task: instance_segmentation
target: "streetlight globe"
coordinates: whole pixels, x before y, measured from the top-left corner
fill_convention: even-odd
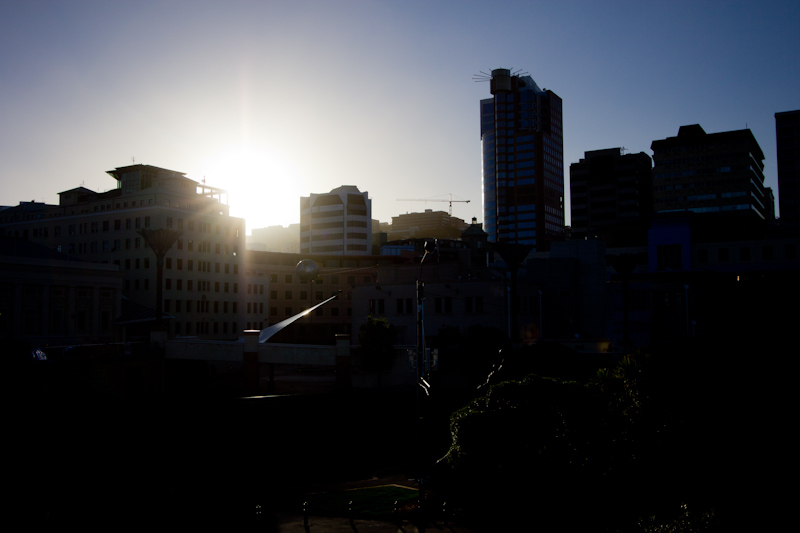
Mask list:
[[[319,273],[319,267],[316,262],[310,259],[302,259],[296,266],[296,273],[301,281],[306,282],[316,279]]]

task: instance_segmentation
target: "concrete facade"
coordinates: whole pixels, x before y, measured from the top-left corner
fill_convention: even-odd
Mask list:
[[[311,195],[300,199],[300,252],[306,254],[361,255],[366,255],[372,253],[372,233],[371,202],[367,192],[360,192],[356,186],[341,186],[327,193]]]
[[[225,191],[186,178],[183,173],[147,165],[132,165],[107,172],[116,182],[117,187],[103,194],[81,187],[60,193],[60,203],[55,205],[26,201],[0,211],[0,233],[26,239],[80,260],[116,266],[122,274],[124,295],[132,301],[155,309],[156,267],[155,256],[139,233],[141,229],[167,228],[180,232],[180,237],[166,254],[164,268],[164,312],[174,317],[168,324],[170,335],[198,335],[210,338],[237,338],[244,323],[240,308],[244,300],[241,291],[245,225],[243,219],[229,216]]]

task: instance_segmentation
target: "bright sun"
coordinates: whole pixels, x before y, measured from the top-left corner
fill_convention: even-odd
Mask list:
[[[286,225],[299,222],[299,207],[300,197],[309,193],[305,191],[304,183],[295,173],[294,169],[279,155],[265,147],[246,144],[236,144],[207,157],[192,178],[199,181],[205,178],[208,185],[227,190],[231,216],[244,218],[248,234],[252,229],[275,225]]]

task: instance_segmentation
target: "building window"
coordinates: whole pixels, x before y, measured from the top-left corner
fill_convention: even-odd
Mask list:
[[[681,270],[681,244],[669,244],[665,245],[657,245],[657,270]]]
[[[369,314],[374,315],[385,315],[385,299],[369,299]]]
[[[742,247],[740,250],[740,257],[741,261],[750,261],[751,259],[751,251],[750,247]]]

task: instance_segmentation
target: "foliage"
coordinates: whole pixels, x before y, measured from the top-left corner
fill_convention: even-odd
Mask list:
[[[439,464],[445,488],[480,519],[481,510],[492,510],[482,516],[496,523],[498,516],[513,522],[520,509],[529,509],[525,516],[536,515],[534,524],[544,528],[608,530],[626,529],[654,531],[677,524],[673,511],[688,503],[701,513],[711,505],[696,498],[707,482],[705,457],[686,445],[696,436],[681,403],[673,404],[674,390],[687,391],[680,383],[680,374],[644,353],[622,358],[615,367],[600,369],[595,378],[582,383],[531,375],[517,381],[507,381],[491,386],[486,392],[452,415],[450,425],[452,445]]]

